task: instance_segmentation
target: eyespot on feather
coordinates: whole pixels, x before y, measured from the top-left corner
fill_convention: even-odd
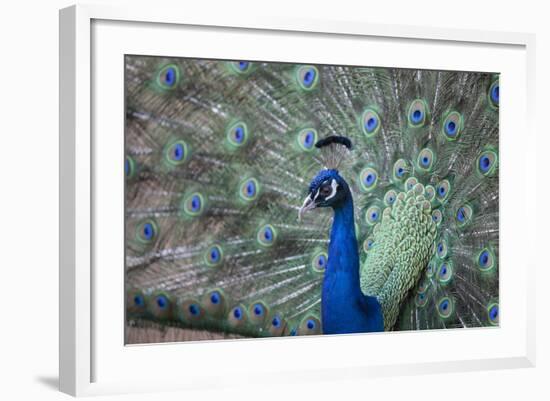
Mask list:
[[[301,66],[296,69],[295,75],[297,83],[302,90],[309,91],[314,89],[318,85],[319,81],[319,73],[318,69],[314,66]]]

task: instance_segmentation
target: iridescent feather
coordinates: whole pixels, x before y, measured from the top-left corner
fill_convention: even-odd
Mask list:
[[[332,217],[331,210],[318,210],[297,221],[298,212],[313,176],[325,168],[337,168],[350,187],[355,207],[355,225],[360,259],[361,291],[378,299],[382,307],[385,331],[490,326],[499,326],[498,287],[498,186],[499,76],[487,73],[454,72],[272,63],[126,56],[126,109],[124,174],[126,178],[126,304],[129,342],[147,342],[166,338],[157,328],[171,326],[178,328],[170,340],[318,334],[323,332],[321,287],[330,256],[328,243]],[[346,136],[353,144],[350,150],[341,146],[327,157],[314,144],[332,135]]]

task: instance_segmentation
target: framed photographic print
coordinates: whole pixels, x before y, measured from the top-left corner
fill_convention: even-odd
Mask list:
[[[529,35],[313,21],[268,19],[228,19],[221,15],[150,14],[150,10],[76,6],[60,11],[61,113],[60,390],[76,395],[174,389],[196,389],[213,380],[220,386],[234,386],[242,373],[260,380],[289,379],[298,372],[303,379],[312,380],[329,373],[336,378],[352,369],[363,375],[397,374],[413,367],[419,372],[531,366],[534,353],[532,302],[531,262],[516,250],[527,242],[532,209],[526,187],[532,137],[526,105],[532,98],[533,37]],[[294,355],[292,365],[284,355]]]

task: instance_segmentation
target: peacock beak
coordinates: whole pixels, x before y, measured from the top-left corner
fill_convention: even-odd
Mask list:
[[[317,206],[316,205],[314,201],[311,197],[311,195],[308,195],[304,201],[304,202],[298,213],[298,221],[301,221],[303,214],[309,210],[313,209]]]

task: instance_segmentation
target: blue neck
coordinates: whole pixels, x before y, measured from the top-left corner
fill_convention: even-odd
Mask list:
[[[331,231],[327,266],[324,277],[322,295],[322,317],[323,332],[327,334],[350,333],[357,332],[378,331],[382,329],[380,304],[374,297],[367,297],[363,295],[360,288],[358,247],[355,230],[354,217],[354,209],[352,197],[349,193],[345,200],[334,207],[334,218]]]
[[[344,274],[347,279],[346,286],[355,293],[360,293],[359,288],[359,261],[354,219],[354,208],[353,201],[350,196],[340,207],[334,209],[334,218],[330,236],[329,253],[329,258],[327,268],[328,275],[340,274]]]

